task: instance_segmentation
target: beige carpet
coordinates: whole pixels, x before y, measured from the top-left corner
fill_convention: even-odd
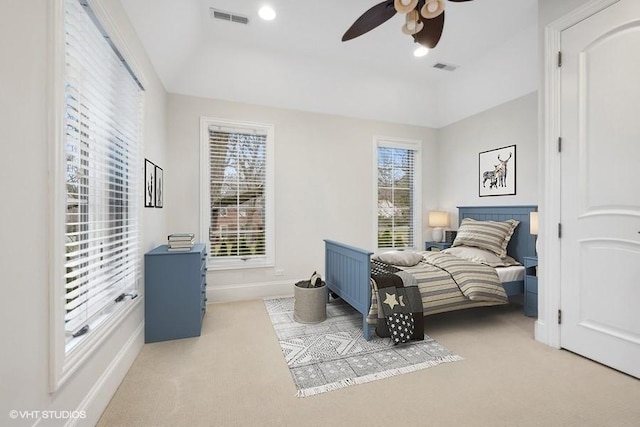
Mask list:
[[[99,426],[351,426],[551,426],[640,426],[640,381],[570,353],[549,348],[533,340],[534,320],[522,315],[522,306],[507,306],[475,309],[431,316],[425,319],[426,333],[466,360],[301,399],[295,397],[296,391],[262,300],[210,305],[201,337],[145,345],[99,422]]]

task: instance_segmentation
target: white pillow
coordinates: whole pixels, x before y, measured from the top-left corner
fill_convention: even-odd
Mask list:
[[[475,247],[461,246],[447,248],[442,252],[445,252],[467,260],[484,264],[493,267],[503,267],[517,265],[521,265],[518,261],[508,256],[501,258],[492,252],[491,251]]]
[[[422,255],[418,253],[410,251],[390,251],[372,255],[372,259],[388,264],[399,266],[404,266],[408,267],[416,265],[423,259]]]

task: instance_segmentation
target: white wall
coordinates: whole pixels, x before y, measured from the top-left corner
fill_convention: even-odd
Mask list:
[[[451,76],[440,84],[437,91],[439,127],[443,127],[505,103],[537,90],[538,80],[538,70],[536,66],[538,56],[537,41],[538,26],[533,26],[523,29],[513,37],[498,45],[471,63],[454,71]]]
[[[542,31],[546,25],[589,2],[591,0],[564,0],[560,1],[554,0],[538,0],[538,17],[539,27]],[[543,46],[544,44],[542,39],[540,39],[540,45]],[[544,68],[540,67],[540,71],[542,72]]]
[[[437,136],[440,171],[437,182],[439,190],[438,198],[441,209],[452,212],[451,228],[457,228],[457,206],[468,205],[474,206],[483,205],[520,205],[537,204],[538,196],[537,178],[538,174],[538,122],[537,91],[530,94],[488,110],[438,130]],[[516,144],[516,195],[505,196],[479,197],[479,153],[484,151]]]
[[[82,424],[94,425],[141,347],[143,340],[143,305],[141,301],[136,308],[69,380],[57,392],[49,393],[49,237],[49,220],[48,191],[49,145],[53,140],[48,124],[50,118],[47,108],[48,87],[52,71],[48,59],[51,36],[49,13],[54,1],[38,0],[28,2],[3,0],[0,4],[0,53],[2,57],[0,92],[0,138],[2,149],[0,172],[1,187],[0,234],[0,281],[4,295],[0,304],[0,335],[3,341],[0,356],[0,425],[33,425],[37,419],[10,420],[9,410],[41,411],[50,410],[85,410],[87,417]],[[102,0],[143,70],[149,83],[145,97],[145,155],[162,164],[165,160],[165,112],[166,96],[117,0]],[[144,211],[144,251],[162,240],[166,232],[166,210],[155,209]],[[41,420],[40,425],[63,425],[67,420]]]
[[[323,238],[329,238],[368,248],[373,248],[374,211],[373,136],[378,135],[423,141],[423,182],[432,182],[437,179],[436,142],[434,129],[259,106],[179,95],[170,95],[168,106],[169,128],[169,163],[165,172],[167,204],[170,232],[199,232],[199,116],[271,124],[275,125],[275,222],[276,268],[265,268],[208,272],[209,299],[214,301],[238,296],[246,298],[259,297],[271,286],[271,290],[292,293],[293,282],[308,277],[314,270],[324,271]],[[436,186],[425,186],[423,200],[425,208],[436,203]],[[285,277],[275,277],[274,269],[284,269]],[[206,236],[198,236],[203,242]]]

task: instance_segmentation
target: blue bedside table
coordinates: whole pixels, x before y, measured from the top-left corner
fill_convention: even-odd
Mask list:
[[[428,250],[435,251],[433,250],[438,251],[442,250],[447,249],[451,247],[451,243],[445,242],[439,242],[427,241],[429,242],[425,242],[425,251],[430,251]]]
[[[524,281],[524,313],[526,316],[537,317],[538,313],[538,284],[537,275],[538,257],[524,257],[525,276]]]

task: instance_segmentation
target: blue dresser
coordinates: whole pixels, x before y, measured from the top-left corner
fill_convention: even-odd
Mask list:
[[[190,251],[168,251],[167,245],[162,245],[150,251],[145,254],[145,343],[199,336],[201,332],[202,320],[206,310],[206,250],[204,244],[196,244]]]

